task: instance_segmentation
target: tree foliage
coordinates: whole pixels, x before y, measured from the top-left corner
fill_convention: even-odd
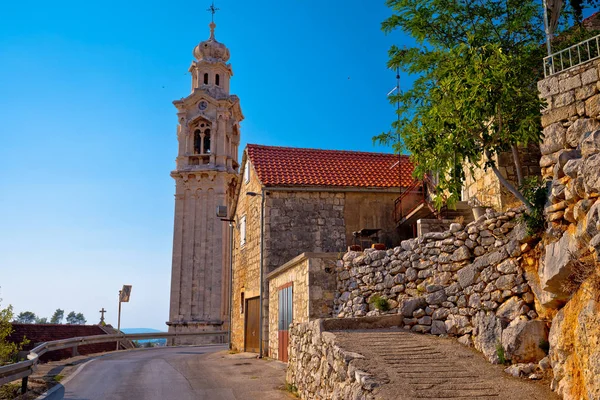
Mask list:
[[[71,324],[74,325],[76,324],[83,325],[86,323],[86,319],[82,313],[76,313],[72,310],[67,316],[66,318],[67,324]]]
[[[52,316],[50,320],[50,323],[53,324],[61,324],[63,320],[64,316],[64,310],[60,309],[57,309]]]
[[[15,320],[16,323],[31,324],[35,323],[37,318],[36,314],[30,311],[25,311],[18,314]]]
[[[393,9],[393,15],[383,22],[382,28],[386,33],[399,29],[413,37],[417,43],[414,47],[402,49],[392,45],[388,66],[417,76],[411,89],[390,96],[390,101],[399,104],[399,119],[393,123],[394,130],[373,138],[383,144],[393,144],[396,150],[410,152],[416,166],[415,177],[419,178],[428,173],[436,174],[438,183],[436,200],[439,207],[445,200],[451,202],[458,198],[465,178],[463,165],[484,165],[492,168],[502,183],[531,210],[532,205],[521,193],[501,176],[494,163],[495,156],[500,152],[511,151],[517,156],[517,145],[540,141],[540,109],[542,104],[538,96],[536,83],[540,77],[544,45],[542,2],[537,0],[388,0],[387,5]],[[516,169],[520,168],[518,157],[515,157]]]
[[[16,361],[17,354],[28,342],[25,337],[19,345],[7,340],[13,331],[12,323],[11,322],[14,317],[13,309],[10,305],[5,308],[0,307],[0,365],[2,365]]]

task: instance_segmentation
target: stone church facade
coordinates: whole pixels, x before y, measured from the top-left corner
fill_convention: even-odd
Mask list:
[[[210,24],[210,38],[198,44],[193,51],[194,59],[189,69],[192,77],[191,92],[188,96],[173,102],[177,110],[178,125],[177,129],[178,149],[176,169],[170,173],[176,183],[174,232],[169,319],[167,323],[170,332],[191,332],[229,329],[229,240],[230,230],[226,222],[216,216],[216,206],[232,205],[237,183],[238,161],[238,148],[240,141],[240,122],[244,119],[240,106],[239,97],[230,94],[229,85],[233,74],[231,65],[227,63],[230,56],[228,48],[215,40],[215,22]],[[192,337],[178,339],[175,344],[199,343],[204,340]]]

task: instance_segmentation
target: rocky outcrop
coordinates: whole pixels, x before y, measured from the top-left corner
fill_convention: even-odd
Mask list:
[[[338,289],[336,301],[337,316],[342,318],[386,314],[402,314],[404,318],[404,329],[414,332],[458,336],[462,343],[472,345],[481,352],[492,362],[499,363],[501,353],[520,362],[537,362],[546,355],[539,348],[539,343],[547,338],[545,323],[538,321],[532,292],[523,269],[523,253],[531,250],[523,228],[517,221],[523,210],[514,209],[504,213],[496,213],[490,210],[483,217],[465,226],[455,223],[445,232],[428,233],[419,238],[402,242],[401,246],[385,251],[367,249],[364,253],[349,252],[343,256],[343,265],[338,266]]]
[[[542,121],[544,128],[541,165],[543,175],[550,183],[551,192],[546,210],[548,225],[544,241],[545,251],[539,270],[539,288],[533,288],[542,305],[558,312],[552,321],[549,340],[550,358],[554,376],[552,387],[565,399],[589,400],[600,398],[600,308],[597,302],[600,295],[598,280],[600,245],[600,122],[600,101],[598,73],[600,62],[596,60],[543,80],[538,84],[542,97],[546,98],[548,106],[543,112]]]
[[[589,280],[579,290],[553,320],[549,338],[550,348],[550,357],[554,375],[552,386],[565,400],[600,399],[600,304],[598,300],[598,289],[594,287]]]

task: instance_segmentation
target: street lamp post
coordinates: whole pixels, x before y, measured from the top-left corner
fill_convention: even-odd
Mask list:
[[[120,329],[121,317],[121,303],[124,302],[129,302],[131,291],[132,286],[130,285],[123,285],[123,289],[119,291],[118,316],[118,325],[117,329],[119,334],[121,333]],[[119,350],[120,343],[119,339],[116,344],[116,350]]]

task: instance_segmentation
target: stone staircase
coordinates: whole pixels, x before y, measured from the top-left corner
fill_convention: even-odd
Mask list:
[[[503,367],[489,364],[481,354],[461,345],[453,339],[444,339],[432,336],[411,333],[401,330],[384,330],[342,331],[333,332],[336,336],[336,341],[343,349],[359,353],[367,358],[358,361],[357,367],[374,375],[378,379],[388,383],[383,385],[376,397],[380,399],[405,399],[456,400],[485,399],[519,400],[523,399],[540,400],[559,399],[548,387],[525,380],[513,378],[503,372]]]

